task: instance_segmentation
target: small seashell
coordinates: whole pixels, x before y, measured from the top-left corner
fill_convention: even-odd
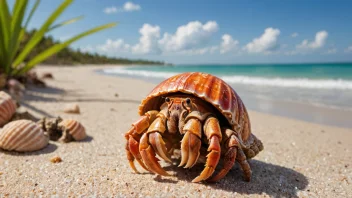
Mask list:
[[[64,108],[64,112],[66,113],[79,114],[80,114],[80,109],[78,105],[76,104],[69,104]]]
[[[44,133],[40,126],[32,121],[28,120],[17,120],[19,121],[14,121],[7,124],[0,130],[0,148],[6,150],[13,151],[26,152],[39,150],[45,147],[49,143],[49,139]]]
[[[41,78],[44,79],[54,79],[54,78],[52,74],[53,73],[46,72],[44,73],[43,73]]]
[[[2,91],[0,91],[0,126],[2,126],[8,122],[15,113],[16,111],[16,105],[14,101],[12,100],[11,96],[6,93]]]
[[[68,133],[72,136],[74,140],[79,141],[85,139],[87,135],[84,127],[81,123],[75,120],[71,119],[64,119],[63,121],[59,123],[59,127],[64,127],[64,129],[68,130]]]
[[[62,162],[62,158],[58,156],[56,156],[52,158],[49,160],[53,163],[58,163]]]

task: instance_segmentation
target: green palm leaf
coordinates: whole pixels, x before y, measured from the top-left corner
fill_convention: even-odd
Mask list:
[[[116,26],[118,24],[116,23],[109,23],[89,30],[80,34],[79,34],[68,40],[62,43],[54,45],[43,52],[34,57],[33,59],[26,64],[24,68],[23,67],[19,73],[20,74],[22,74],[28,71],[34,67],[37,64],[48,58],[50,56],[58,52],[72,43],[84,37],[99,31]]]
[[[11,23],[11,17],[8,6],[7,2],[4,0],[0,0],[0,28],[1,36],[0,40],[1,40],[0,46],[1,50],[0,49],[1,55],[0,59],[1,58],[2,59],[1,64],[2,64],[1,67],[3,67],[5,71],[5,72],[9,72],[10,68],[8,53],[9,51],[9,43],[11,39],[10,37]]]
[[[17,0],[14,7],[13,12],[11,23],[11,39],[9,44],[8,59],[9,63],[7,64],[11,65],[11,63],[17,51],[18,46],[20,42],[19,36],[20,37],[22,31],[22,27],[21,27],[26,8],[27,6],[28,0]]]
[[[50,16],[46,21],[41,27],[33,36],[28,42],[20,54],[18,55],[13,64],[14,67],[17,67],[27,56],[31,51],[40,41],[43,37],[46,32],[47,32],[49,28],[52,24],[72,2],[74,0],[65,0]]]
[[[28,56],[33,50],[41,49],[36,47],[41,41],[45,35],[47,33],[62,26],[70,24],[82,19],[83,16],[76,17],[57,24],[53,24],[56,20],[74,0],[64,0],[52,13],[46,20],[42,26],[31,36],[22,49],[20,49],[20,45],[24,38],[28,24],[40,4],[40,0],[36,0],[26,19],[24,19],[29,0],[16,0],[11,13],[8,5],[7,0],[0,0],[0,72],[4,72],[8,75],[17,75],[22,74],[30,70],[37,64],[48,58],[66,47],[70,44],[86,36],[105,29],[110,28],[116,25],[116,23],[112,23],[97,27],[77,35],[63,43],[59,43],[46,49],[31,60],[23,67],[19,69],[19,66]]]
[[[75,22],[84,18],[84,16],[80,16],[78,17],[77,17],[64,21],[49,28],[47,32],[51,31],[62,26],[70,24]]]
[[[30,12],[29,16],[28,16],[24,26],[24,29],[26,29],[32,17],[38,6],[39,6],[40,0],[36,0],[36,1]]]

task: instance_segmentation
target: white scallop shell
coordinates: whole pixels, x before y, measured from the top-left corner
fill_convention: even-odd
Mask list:
[[[64,126],[65,128],[69,130],[69,132],[75,140],[79,141],[85,139],[87,135],[84,127],[81,123],[75,120],[71,119],[64,119],[63,121],[59,123],[59,126]]]
[[[32,121],[28,120],[18,120],[9,123],[4,126],[0,131],[0,148],[6,150],[13,151],[26,152],[39,150],[45,147],[49,143],[49,139],[44,133],[41,127]]]
[[[12,100],[11,96],[6,93],[2,91],[0,91],[0,126],[2,126],[8,122],[14,114],[16,111],[16,105],[14,101]]]

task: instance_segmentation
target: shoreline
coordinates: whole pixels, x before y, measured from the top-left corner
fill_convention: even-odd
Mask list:
[[[233,197],[263,196],[271,197],[348,197],[352,192],[352,129],[322,125],[249,110],[253,133],[264,143],[264,150],[253,159],[249,161],[253,173],[251,182],[243,182],[242,173],[237,165],[231,170],[227,176],[215,184],[191,183],[192,179],[202,171],[204,164],[199,164],[189,170],[177,167],[177,160],[172,165],[162,162],[162,166],[174,176],[168,177],[160,177],[143,171],[140,165],[135,166],[144,174],[135,174],[129,166],[125,153],[125,141],[124,134],[133,122],[139,118],[137,111],[141,99],[146,96],[155,84],[136,79],[97,75],[94,70],[105,66],[89,67],[84,66],[70,67],[41,66],[37,68],[38,73],[51,72],[54,76],[54,80],[47,80],[48,87],[43,89],[32,87],[28,89],[21,104],[25,108],[38,117],[47,116],[58,116],[76,119],[84,125],[90,138],[82,142],[73,142],[67,144],[52,142],[43,150],[30,153],[20,153],[0,151],[0,195],[19,196],[86,196],[93,195],[100,196],[137,197],[141,196],[178,197],[198,197],[202,196]],[[81,115],[66,114],[62,112],[64,105],[77,102],[81,109]],[[49,159],[58,155],[63,161],[57,164],[52,164]]]
[[[313,123],[344,128],[352,128],[352,122],[349,120],[352,116],[352,109],[344,109],[340,107],[333,107],[308,103],[305,103],[297,101],[291,101],[279,99],[267,98],[259,98],[255,95],[244,90],[238,85],[236,91],[237,93],[242,92],[242,94],[239,94],[248,109],[253,111],[260,112],[272,115],[281,116],[288,118],[291,118],[308,122]],[[136,76],[124,74],[120,74],[104,73],[103,69],[125,68],[126,66],[111,65],[103,68],[97,68],[94,72],[104,76],[111,76],[117,78],[122,78],[140,80],[156,85],[164,79],[160,78],[155,78],[144,76]]]

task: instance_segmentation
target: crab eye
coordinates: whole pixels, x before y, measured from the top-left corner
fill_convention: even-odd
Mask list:
[[[189,98],[187,98],[186,101],[187,104],[190,104],[191,103],[191,99]]]
[[[166,97],[165,100],[166,102],[170,102],[170,98],[168,97]]]

